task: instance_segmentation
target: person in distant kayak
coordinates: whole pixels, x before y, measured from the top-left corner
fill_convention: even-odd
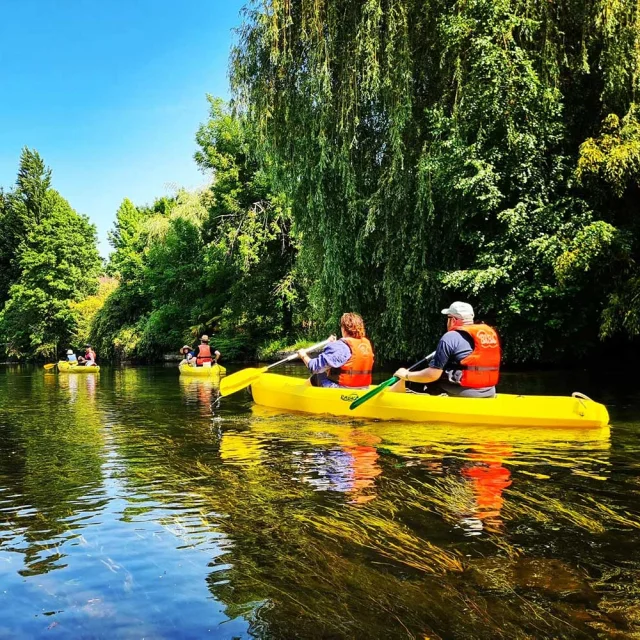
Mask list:
[[[78,359],[73,351],[74,350],[68,349],[66,353],[67,357],[67,361],[70,362],[77,363]]]
[[[89,344],[85,344],[85,353],[84,357],[79,357],[78,361],[85,366],[96,366],[96,353]]]
[[[299,350],[298,354],[312,374],[311,385],[325,387],[341,387],[362,388],[370,385],[374,359],[374,354],[370,341],[366,338],[365,329],[362,317],[356,313],[344,313],[340,320],[342,337],[338,339],[334,336],[330,337],[330,342],[318,356],[312,359],[303,348]]]
[[[494,397],[496,393],[495,387],[499,380],[499,374],[501,353],[499,337],[493,328],[483,323],[474,323],[474,311],[470,304],[462,302],[455,302],[448,308],[441,311],[447,318],[447,332],[439,341],[434,358],[429,363],[428,367],[419,371],[410,371],[405,368],[398,369],[393,375],[401,379],[390,390],[404,393],[406,382],[425,384],[424,391],[432,395],[446,394],[452,396],[484,398]]]
[[[209,345],[209,338],[206,334],[201,337],[201,343],[197,348],[194,353],[196,361],[196,366],[210,366],[221,356],[220,352],[216,350],[212,355],[211,349]],[[213,356],[213,355],[215,355],[215,360]]]
[[[183,359],[180,363],[180,365],[188,364],[191,366],[195,366],[195,362],[194,353],[190,345],[184,345],[181,350],[181,354],[183,355]]]

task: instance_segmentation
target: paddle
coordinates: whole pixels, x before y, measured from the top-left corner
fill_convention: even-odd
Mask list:
[[[241,370],[223,378],[220,384],[220,392],[221,396],[225,396],[230,395],[251,385],[261,375],[267,371],[281,364],[292,361],[299,356],[295,353],[271,365],[261,368],[249,368]],[[325,340],[306,349],[306,351],[312,351],[320,349],[328,344],[330,340]]]
[[[353,410],[369,400],[388,387],[399,381],[399,379],[395,376],[381,383],[376,387],[350,404],[350,410]],[[433,352],[409,368],[408,371],[414,371],[418,369],[436,355],[435,352]]]

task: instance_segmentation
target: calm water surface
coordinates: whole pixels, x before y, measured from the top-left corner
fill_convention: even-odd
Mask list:
[[[44,374],[41,369],[0,367],[0,637],[169,638],[640,638],[640,396],[634,388],[601,388],[596,380],[574,373],[506,375],[501,390],[525,393],[563,393],[580,390],[607,403],[612,417],[611,430],[494,429],[347,421],[280,413],[254,407],[245,392],[215,404],[215,391],[209,381],[180,379],[175,368],[103,369],[98,375]]]

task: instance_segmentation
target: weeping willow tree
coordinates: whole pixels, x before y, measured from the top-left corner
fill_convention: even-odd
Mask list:
[[[255,129],[258,155],[293,201],[293,215],[303,235],[304,259],[318,279],[312,299],[331,324],[344,309],[363,311],[381,356],[397,357],[429,350],[442,328],[435,315],[444,303],[461,296],[476,305],[478,317],[497,324],[505,336],[508,359],[548,358],[552,352],[573,355],[596,341],[611,293],[611,274],[627,273],[637,251],[634,231],[624,227],[637,209],[639,165],[630,166],[622,186],[609,184],[596,165],[606,162],[600,156],[577,172],[581,145],[592,136],[591,148],[597,147],[603,121],[611,114],[630,117],[638,91],[640,63],[640,16],[637,0],[562,0],[553,3],[529,0],[266,0],[248,5],[230,65],[235,102]]]

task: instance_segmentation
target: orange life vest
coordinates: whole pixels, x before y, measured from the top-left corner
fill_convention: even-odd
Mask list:
[[[212,362],[213,358],[212,358],[210,346],[204,343],[199,345],[198,350],[196,357],[196,365],[201,366],[205,363]]]
[[[472,324],[456,329],[456,331],[470,335],[474,344],[473,352],[463,359],[457,367],[462,370],[460,385],[464,387],[475,388],[491,387],[498,384],[501,355],[500,341],[496,332],[492,327],[485,324]]]
[[[351,356],[344,365],[338,368],[332,368],[328,375],[329,379],[344,387],[365,387],[370,385],[372,380],[372,372],[374,356],[370,341],[366,338],[342,337],[341,341],[345,342],[351,351]]]

